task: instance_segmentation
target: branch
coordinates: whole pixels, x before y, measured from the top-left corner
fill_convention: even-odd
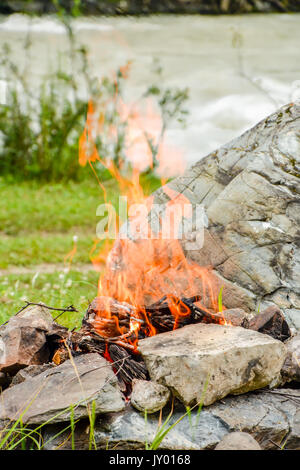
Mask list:
[[[31,305],[40,306],[48,309],[49,310],[60,311],[61,313],[54,318],[53,321],[54,321],[65,312],[78,312],[73,305],[71,305],[65,308],[59,308],[51,307],[41,303],[37,303],[25,301],[25,305],[13,316],[17,316],[19,314],[29,306]],[[1,327],[8,323],[9,319],[2,324],[0,326]]]

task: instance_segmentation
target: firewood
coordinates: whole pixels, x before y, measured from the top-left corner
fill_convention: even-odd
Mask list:
[[[143,337],[147,335],[147,331],[151,325],[156,329],[158,333],[162,332],[169,331],[175,328],[179,328],[191,323],[195,323],[200,321],[211,322],[218,322],[209,311],[205,310],[194,304],[202,299],[199,295],[189,298],[179,298],[175,296],[166,296],[149,306],[134,307],[125,302],[120,302],[108,297],[98,297],[93,300],[89,307],[83,320],[83,326],[97,331],[101,336],[109,338],[118,336],[122,336],[130,333],[130,325],[131,321],[140,323],[140,332]],[[171,313],[178,308],[178,315]]]
[[[149,380],[147,369],[137,349],[137,341],[152,334],[165,332],[191,324],[200,322],[207,323],[230,324],[252,329],[271,336],[282,341],[290,337],[291,333],[284,317],[279,308],[273,306],[249,320],[243,311],[236,312],[232,310],[217,313],[208,311],[199,305],[200,296],[184,298],[169,295],[148,306],[135,307],[125,302],[120,302],[110,297],[98,297],[94,299],[88,308],[79,331],[70,331],[66,328],[54,322],[52,328],[47,334],[47,338],[52,354],[52,360],[58,364],[69,358],[70,353],[73,355],[89,353],[98,353],[110,361],[123,389],[128,393],[133,379]],[[132,328],[135,323],[139,323],[139,328]],[[67,311],[74,307],[68,307]]]
[[[145,380],[149,379],[147,368],[141,358],[133,355],[129,353],[123,348],[115,344],[111,344],[109,347],[109,354],[113,362],[113,363],[117,363],[116,373],[123,379],[125,383],[131,383],[134,378],[139,379]]]

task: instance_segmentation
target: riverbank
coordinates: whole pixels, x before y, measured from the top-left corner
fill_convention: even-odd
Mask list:
[[[58,2],[63,10],[76,16],[81,14],[86,15],[141,15],[169,13],[182,14],[230,14],[253,13],[286,12],[300,12],[300,2],[297,0],[192,0],[188,1],[184,0],[168,0],[162,2],[158,0],[89,0],[74,2],[71,0],[66,0]],[[47,0],[30,0],[25,1],[3,0],[0,6],[0,14],[23,13],[35,14],[42,15],[40,14],[56,13],[58,9],[54,2],[50,2]]]

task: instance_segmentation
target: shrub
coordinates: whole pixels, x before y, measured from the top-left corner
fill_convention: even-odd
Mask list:
[[[126,129],[128,122],[120,117],[119,103],[123,102],[124,84],[127,78],[130,64],[120,67],[113,76],[99,79],[93,75],[89,69],[87,58],[87,51],[83,46],[77,48],[71,25],[63,18],[68,33],[71,64],[71,74],[61,69],[54,73],[44,76],[37,90],[32,87],[24,77],[26,76],[12,60],[8,46],[4,46],[0,63],[0,78],[5,78],[8,82],[6,105],[0,105],[0,174],[15,179],[37,179],[41,181],[59,181],[67,179],[80,180],[88,174],[78,163],[78,152],[79,140],[84,128],[89,102],[103,108],[104,126],[96,141],[97,149],[103,159],[111,159],[118,166],[122,166],[126,159]],[[187,112],[184,108],[184,104],[188,97],[188,90],[166,89],[153,85],[141,95],[141,100],[151,96],[156,102],[161,119],[163,134],[171,121],[175,119],[183,126]],[[101,179],[110,178],[109,172],[98,162],[96,166]],[[157,148],[149,138],[149,146],[153,155],[154,164]],[[161,74],[161,68],[156,68],[157,75]],[[111,135],[112,127],[114,131],[114,139]],[[109,106],[103,105],[110,102]]]

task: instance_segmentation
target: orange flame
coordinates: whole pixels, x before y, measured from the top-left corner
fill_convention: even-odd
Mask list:
[[[160,233],[154,233],[144,215],[129,216],[131,226],[136,233],[138,228],[148,233],[148,238],[133,240],[119,236],[112,249],[109,241],[105,241],[105,247],[96,256],[97,240],[92,249],[92,260],[95,267],[106,259],[106,272],[100,276],[98,287],[98,296],[103,299],[108,299],[107,304],[95,318],[94,327],[101,335],[113,337],[119,335],[136,350],[141,318],[146,319],[149,336],[156,334],[156,330],[147,317],[142,306],[158,300],[166,295],[169,308],[175,319],[175,329],[180,317],[190,314],[189,308],[177,299],[184,290],[184,297],[192,296],[201,292],[201,308],[218,311],[218,302],[214,287],[214,278],[210,267],[201,267],[195,263],[187,260],[179,240],[171,236],[177,231],[182,219],[183,206],[192,208],[189,200],[183,195],[165,186],[163,191],[171,199],[166,205],[164,216],[168,218],[170,237],[166,238]],[[119,185],[120,193],[127,196],[129,206],[138,203],[143,203],[149,216],[154,202],[153,197],[146,198],[140,180],[141,171],[153,166],[153,155],[151,146],[157,148],[156,158],[159,163],[158,172],[165,175],[169,167],[175,166],[183,171],[185,167],[181,152],[169,145],[166,138],[162,134],[162,118],[155,112],[151,101],[146,101],[146,112],[143,114],[137,105],[127,106],[119,96],[116,88],[115,101],[121,121],[127,123],[125,138],[125,151],[127,160],[132,163],[132,171],[126,177],[113,161],[99,155],[96,144],[96,137],[102,132],[105,121],[105,109],[98,111],[90,100],[85,127],[79,142],[79,164],[85,166],[88,162],[94,171],[92,163],[99,161],[108,169]],[[135,319],[130,320],[129,331],[121,326],[118,317],[111,312],[111,298],[130,304],[135,310]],[[115,140],[118,130],[111,124],[108,131],[110,139]],[[121,73],[127,76],[128,71],[126,67]],[[100,185],[106,190],[99,180]]]

